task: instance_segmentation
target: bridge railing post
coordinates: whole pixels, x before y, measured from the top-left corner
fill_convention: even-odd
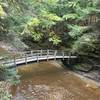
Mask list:
[[[68,64],[70,64],[71,55],[71,51],[69,54],[68,60]]]
[[[16,57],[14,55],[14,64],[16,67]]]
[[[42,48],[40,52],[41,54],[41,58],[43,54],[43,52]]]
[[[49,59],[49,50],[47,50],[47,62]]]
[[[25,64],[27,64],[27,54],[25,54]]]
[[[63,50],[62,53],[63,59],[64,61],[65,54]]]
[[[56,60],[57,52],[57,50],[55,50],[54,53],[54,60]]]
[[[39,53],[36,54],[37,58],[37,62],[39,62]]]
[[[31,51],[31,56],[33,56],[33,51]]]

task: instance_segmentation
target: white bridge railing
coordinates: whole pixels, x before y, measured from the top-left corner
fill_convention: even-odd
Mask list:
[[[29,51],[20,53],[20,55],[18,56],[14,56],[10,59],[8,59],[2,62],[2,64],[4,64],[10,66],[24,64],[26,64],[30,62],[38,62],[42,60],[47,60],[47,61],[51,59],[55,59],[53,60],[60,59],[64,59],[77,58],[77,56],[73,56],[72,54],[65,51],[57,50],[31,50],[33,51]]]

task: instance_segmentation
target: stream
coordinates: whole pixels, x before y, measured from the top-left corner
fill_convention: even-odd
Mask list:
[[[46,62],[42,62],[25,65],[20,66],[17,68],[18,72],[21,76],[20,83],[18,86],[13,86],[11,87],[11,91],[13,96],[12,100],[100,100],[100,89],[93,89],[86,87],[86,83],[79,78],[70,73],[71,72],[66,69],[64,69],[62,64],[59,64],[59,62],[53,61],[50,61]]]
[[[17,67],[18,73],[21,75],[20,82],[17,86],[11,86],[11,90],[12,96],[13,94],[12,100],[100,100],[100,88],[93,88],[87,87],[87,83],[86,83],[78,77],[71,73],[69,70],[65,69],[61,63],[57,61],[50,61],[46,62],[43,62],[35,63],[24,65]],[[7,54],[8,54],[8,52],[1,48],[0,49],[0,55]]]

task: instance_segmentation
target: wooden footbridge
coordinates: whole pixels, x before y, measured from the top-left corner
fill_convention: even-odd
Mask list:
[[[45,60],[46,61],[50,60],[63,59],[64,60],[65,59],[69,59],[67,60],[68,62],[70,58],[71,59],[77,58],[77,56],[73,55],[72,54],[65,51],[55,50],[33,50],[31,51],[23,52],[18,56],[19,57],[15,56],[12,58],[2,62],[2,64],[4,64],[8,66],[15,66],[29,63],[33,62],[37,62]]]

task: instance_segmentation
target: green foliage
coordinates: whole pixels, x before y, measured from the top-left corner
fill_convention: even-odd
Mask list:
[[[38,41],[42,38],[43,34],[38,32],[32,32],[32,38],[36,41]]]
[[[6,14],[3,9],[1,5],[0,6],[0,17],[4,17]]]
[[[40,23],[39,19],[37,18],[33,18],[28,24],[29,27],[38,26]]]
[[[100,5],[99,0],[2,0],[0,2],[0,16],[2,16],[5,12],[6,14],[6,16],[4,20],[2,18],[0,25],[0,34],[9,33],[16,34],[22,38],[31,36],[33,39],[33,40],[38,42],[42,40],[42,39],[46,39],[48,41],[52,43],[52,45],[59,45],[59,43],[63,42],[62,39],[63,41],[62,35],[66,36],[66,44],[71,45],[68,47],[72,47],[71,49],[75,50],[75,51],[80,50],[81,47],[87,45],[88,43],[92,45],[92,40],[89,42],[87,41],[84,43],[80,41],[86,41],[83,39],[88,38],[84,35],[87,35],[92,36],[87,32],[90,32],[87,27],[83,26],[83,24],[79,24],[88,20],[90,16],[97,14],[99,18],[100,14]],[[90,46],[91,50],[93,52],[92,47],[94,50],[94,46]],[[80,48],[79,45],[81,42],[81,46]],[[98,23],[98,28],[100,26]],[[92,25],[94,24],[90,24],[90,26]],[[99,21],[97,22],[100,23]]]
[[[73,39],[76,39],[84,34],[83,32],[87,31],[86,30],[86,28],[82,26],[72,25],[68,25],[68,28],[72,30],[68,33]]]
[[[7,65],[1,64],[0,67],[0,100],[11,100],[12,94],[11,96],[10,90],[10,86],[13,85],[18,85],[20,81],[19,79],[20,77],[18,74],[17,70],[14,68],[9,68],[9,66]],[[3,56],[3,60],[8,61],[9,58],[10,60],[10,57],[9,56],[5,56],[4,58]]]
[[[92,54],[93,56],[94,52],[96,55],[100,54],[100,34],[95,33],[95,30],[91,35],[89,30],[89,34],[86,27],[81,25],[80,23],[86,21],[89,17],[89,16],[97,14],[98,18],[100,19],[100,0],[96,3],[97,0],[0,0],[0,37],[6,33],[6,35],[5,37],[9,35],[7,34],[12,34],[12,40],[16,35],[22,38],[29,37],[31,36],[34,41],[39,42],[42,40],[48,41],[52,43],[52,45],[66,44],[68,49],[69,47],[73,53],[77,53],[82,54],[84,53],[88,55],[88,54]],[[19,75],[17,75],[17,71],[14,69],[8,69],[4,66],[2,66],[3,73],[4,75],[4,79],[9,79],[13,85],[19,83]],[[9,98],[9,96],[7,92],[5,97],[5,95],[3,95],[4,99],[2,100],[8,100],[5,98]],[[100,30],[100,21],[99,19],[98,21],[98,25],[95,26],[99,28],[97,29]],[[65,38],[66,40],[66,42],[61,41]]]
[[[77,14],[66,14],[68,15],[64,15],[63,18],[67,20],[70,19],[76,19],[78,17]]]
[[[9,89],[9,85],[4,83],[7,83],[5,82],[0,82],[0,99],[3,100],[11,100],[12,95],[10,94]]]
[[[1,67],[0,65],[0,74],[1,78],[0,76],[1,79],[0,80],[5,80],[5,82],[1,81],[0,84],[0,100],[11,100],[12,95],[10,94],[9,87],[11,87],[7,84],[5,83],[10,82],[8,83],[12,85],[16,85],[20,82],[19,79],[20,77],[17,73],[16,69],[10,69],[6,66],[2,65]],[[5,86],[5,84],[6,84],[6,85]],[[6,90],[5,91],[5,89],[6,89]]]
[[[45,28],[47,34],[48,33],[49,35],[49,30],[50,30],[52,26],[56,25],[57,21],[58,22],[63,20],[58,16],[55,14],[54,14],[44,11],[43,10],[39,16],[36,17],[38,18],[34,18],[28,22],[27,27],[26,26],[23,33],[27,33],[32,36],[32,37],[34,40],[35,41],[39,41],[41,38],[42,40],[42,38],[44,35],[43,31]],[[54,45],[56,45],[62,40],[58,40],[61,39],[57,37],[59,36],[55,36],[54,34],[54,36],[49,38],[48,36],[50,42],[53,42]]]
[[[15,84],[19,83],[19,79],[20,77],[17,73],[16,69],[12,68],[13,69],[8,68],[8,66],[3,65],[1,66],[0,67],[0,73],[1,71],[0,75],[2,79],[0,80],[9,80],[10,81],[12,85],[17,85]]]
[[[51,43],[52,41],[54,45],[58,45],[61,41],[59,37],[53,32],[49,33],[49,40]]]
[[[6,76],[6,79],[8,79],[12,85],[16,85],[20,83],[20,79],[19,81],[20,75],[18,75],[18,73],[16,69],[8,69],[10,70],[6,69],[6,74],[5,72]]]
[[[43,11],[45,12],[43,12],[41,17],[48,20],[49,21],[56,21],[54,22],[58,21],[61,21],[62,19],[58,16],[55,14],[50,13]]]
[[[72,52],[76,52],[80,54],[85,54],[83,53],[87,54],[85,55],[90,54],[95,51],[96,48],[94,44],[96,41],[97,39],[93,36],[95,35],[90,34],[86,34],[84,35],[76,41],[72,48],[73,48],[72,51]]]
[[[41,19],[40,27],[41,26],[43,28],[47,29],[47,30],[51,28],[52,26],[56,25],[56,22],[52,21],[53,20],[50,21],[46,19]]]

